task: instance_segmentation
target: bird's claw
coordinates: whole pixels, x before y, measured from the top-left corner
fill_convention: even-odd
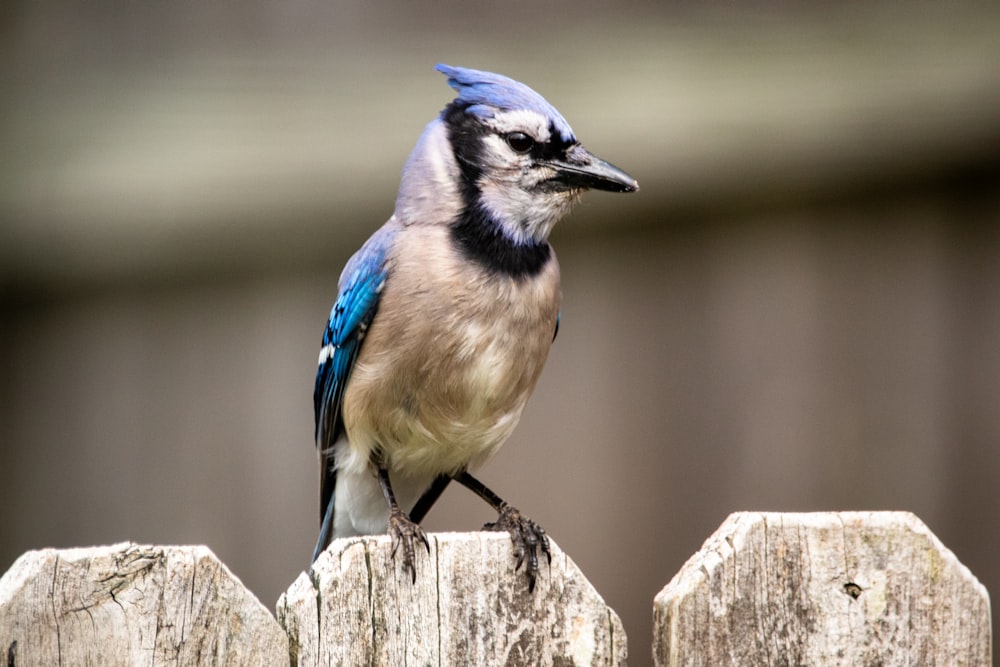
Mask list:
[[[405,513],[398,509],[390,511],[389,526],[389,533],[392,538],[392,549],[391,556],[394,561],[398,549],[402,546],[402,565],[404,572],[410,573],[412,583],[416,582],[415,549],[415,543],[422,542],[429,555],[430,551],[429,543],[425,533],[422,528],[411,520]]]
[[[528,579],[529,592],[533,592],[539,569],[538,553],[539,547],[546,557],[547,563],[551,565],[551,555],[548,537],[540,526],[532,520],[523,515],[515,507],[505,504],[500,509],[498,518],[495,522],[484,524],[483,529],[489,531],[506,531],[510,534],[515,550],[516,562],[515,571],[519,570],[523,564],[527,563],[526,572]]]

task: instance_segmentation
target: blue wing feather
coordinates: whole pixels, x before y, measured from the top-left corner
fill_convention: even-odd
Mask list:
[[[340,280],[340,290],[324,331],[314,391],[315,436],[321,459],[321,522],[325,523],[325,515],[332,513],[331,500],[335,489],[336,473],[333,467],[333,445],[341,436],[344,429],[341,408],[345,389],[368,327],[376,315],[380,295],[388,277],[388,255],[395,232],[384,226],[348,261]],[[317,545],[317,554],[325,545]]]
[[[334,304],[324,335],[314,394],[317,446],[323,449],[330,447],[340,435],[339,431],[342,426],[339,413],[344,390],[365,333],[377,309],[378,298],[386,277],[378,262],[365,264],[354,273]]]

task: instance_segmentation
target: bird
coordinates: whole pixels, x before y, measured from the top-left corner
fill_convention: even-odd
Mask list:
[[[401,547],[403,571],[415,580],[418,549],[430,547],[420,522],[451,481],[459,482],[497,511],[497,520],[482,528],[510,533],[518,572],[525,562],[529,591],[535,590],[540,554],[552,562],[546,531],[470,474],[492,458],[513,431],[536,384],[560,324],[560,271],[548,235],[587,190],[633,193],[639,189],[636,179],[585,149],[563,116],[537,92],[517,81],[495,73],[440,64],[436,68],[458,94],[423,131],[403,168],[393,214],[346,263],[338,281],[338,293],[323,333],[314,390],[315,436],[320,462],[320,531],[313,555],[314,562],[334,538],[390,533],[393,560]]]

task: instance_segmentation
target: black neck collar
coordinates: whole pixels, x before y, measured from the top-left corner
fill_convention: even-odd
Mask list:
[[[478,203],[471,204],[467,202],[463,210],[451,227],[451,236],[454,243],[465,258],[475,262],[491,271],[517,279],[528,278],[538,275],[550,260],[552,255],[551,248],[547,242],[537,243],[517,243],[506,235],[501,228]]]
[[[442,111],[442,118],[448,128],[449,138],[461,175],[459,187],[463,208],[451,225],[452,240],[465,257],[494,272],[519,279],[538,275],[553,255],[548,242],[518,242],[506,235],[501,225],[481,204],[481,192],[478,185],[481,174],[483,134],[488,131],[473,117],[465,112],[467,105],[453,102]]]

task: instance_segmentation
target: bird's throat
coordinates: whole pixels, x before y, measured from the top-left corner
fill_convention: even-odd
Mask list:
[[[524,279],[537,276],[552,258],[551,248],[547,241],[538,242],[532,241],[524,242],[511,238],[503,229],[502,224],[491,218],[490,214],[480,206],[473,205],[465,207],[451,227],[451,238],[456,248],[468,259],[491,271],[517,279]]]

